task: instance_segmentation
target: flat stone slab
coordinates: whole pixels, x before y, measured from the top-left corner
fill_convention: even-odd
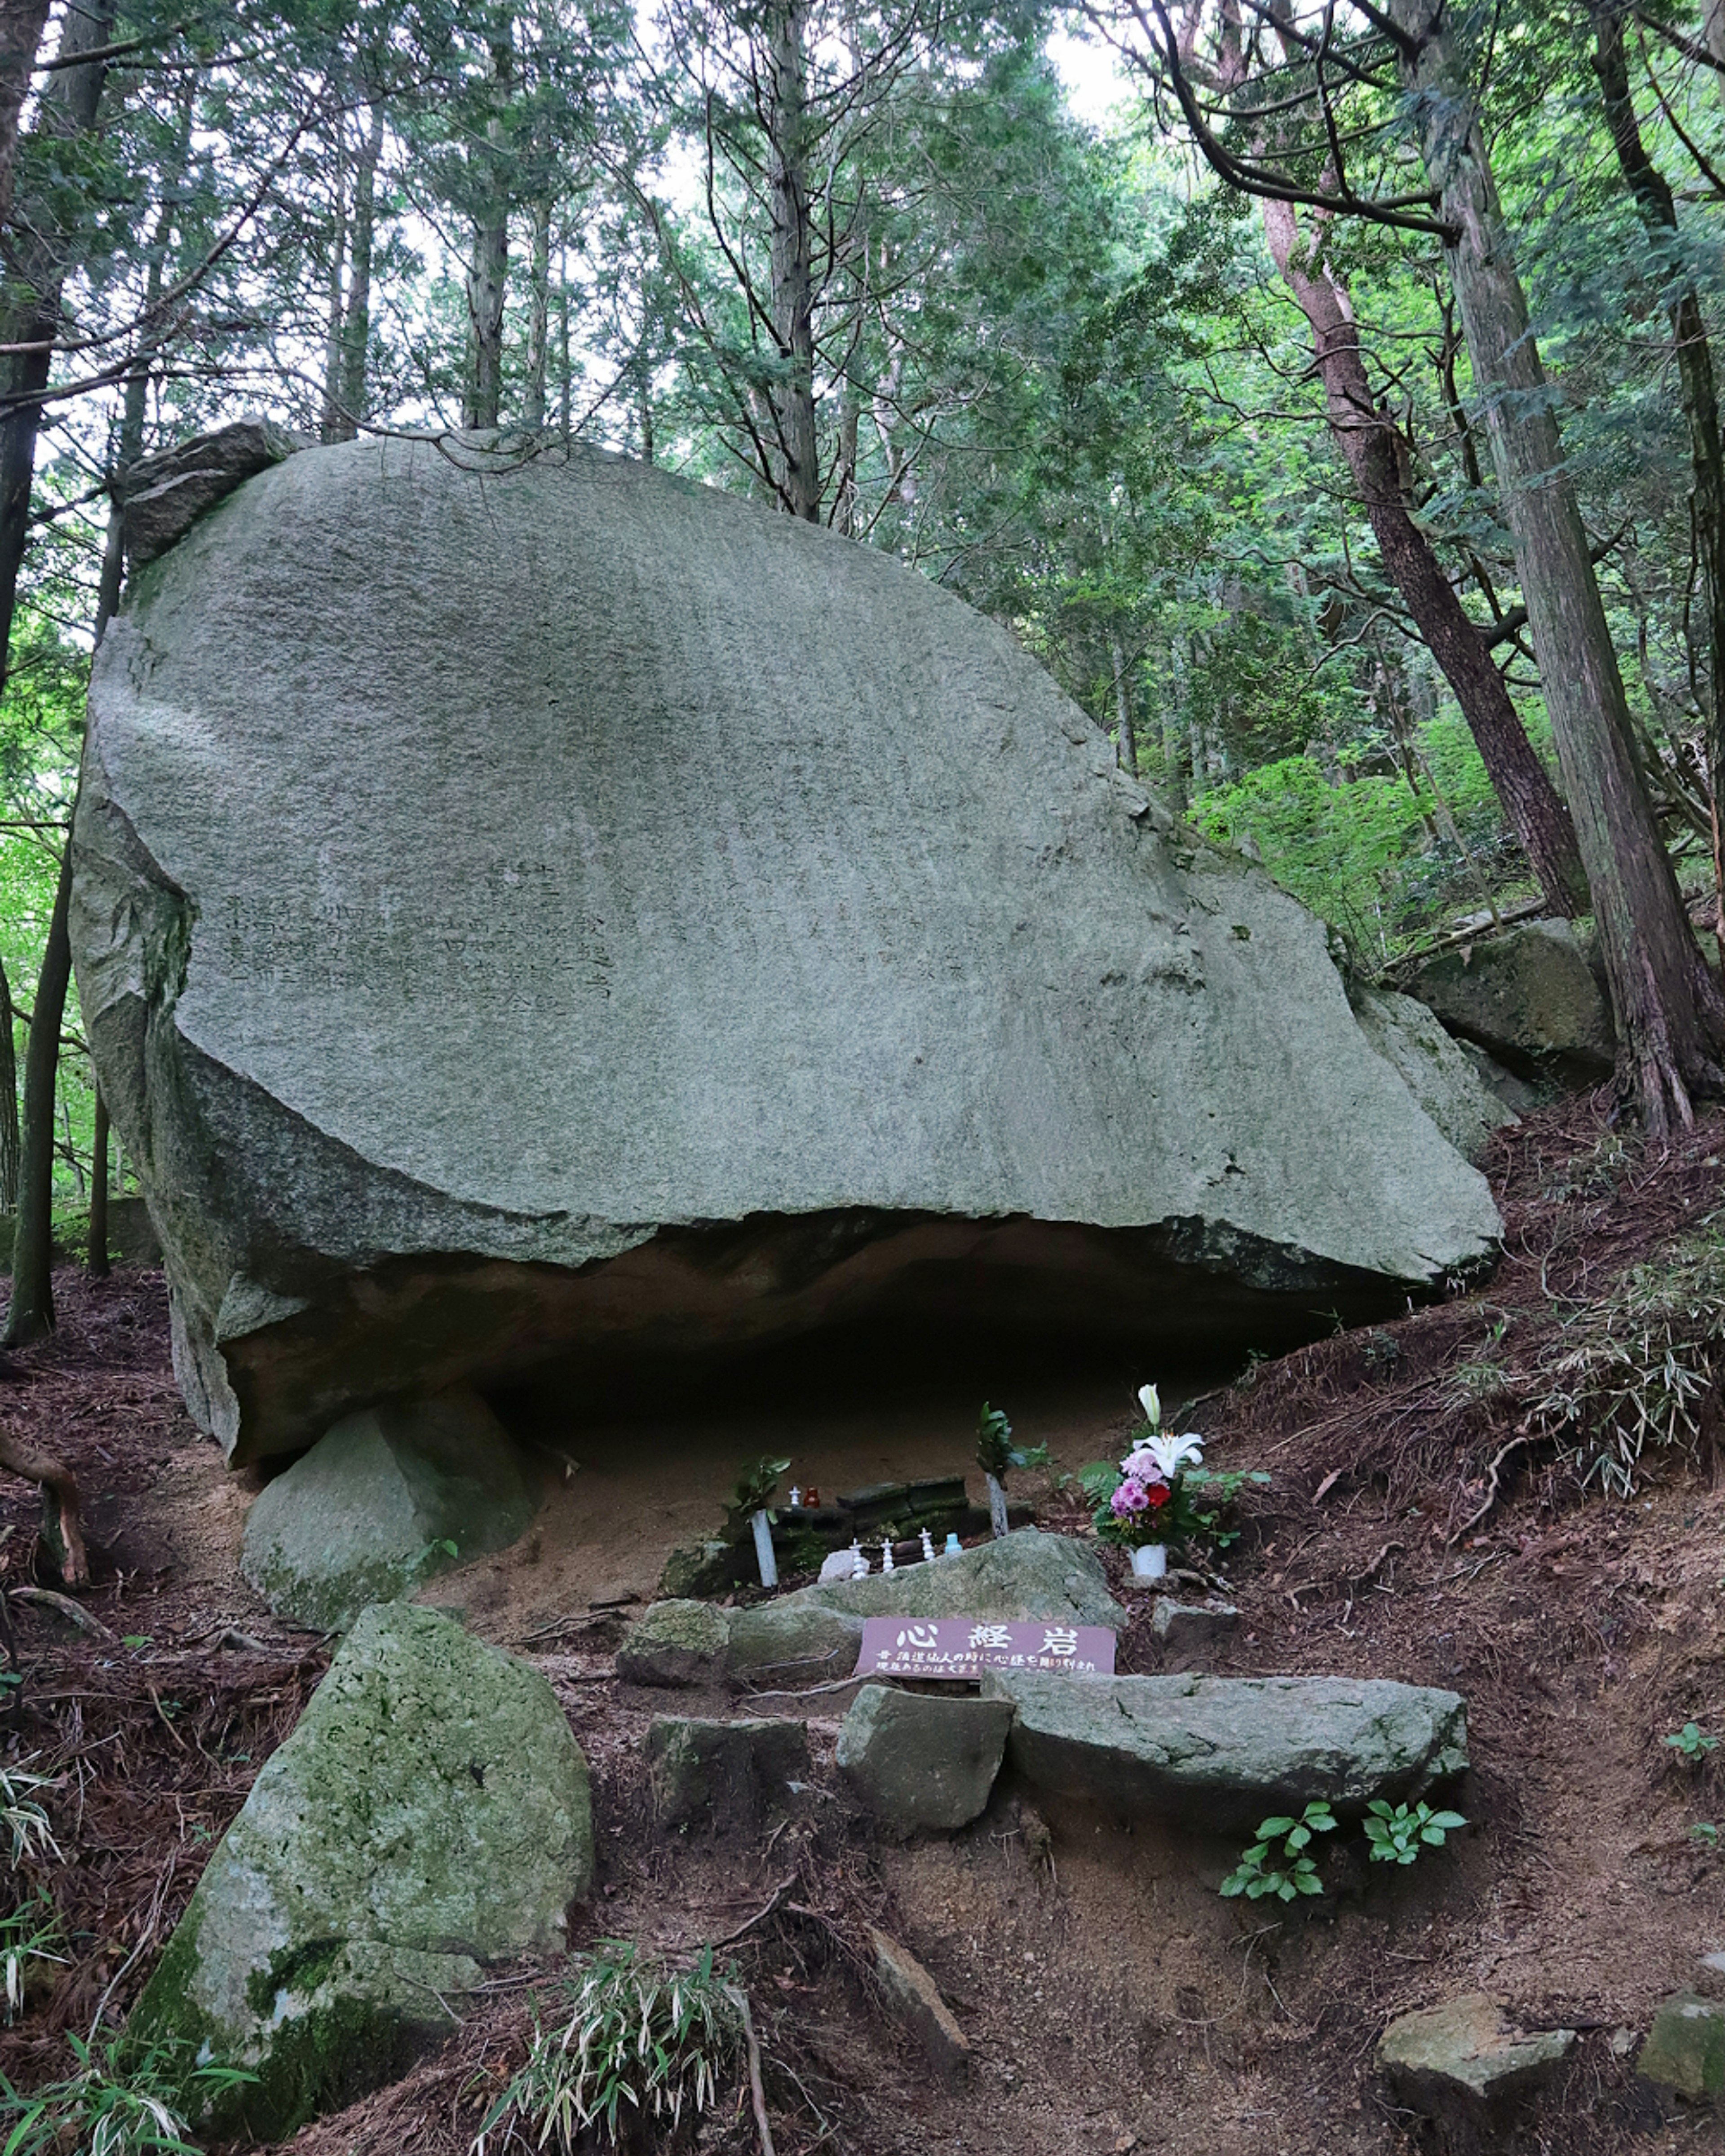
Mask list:
[[[415,2047],[451,2025],[437,1998],[472,1989],[485,1961],[567,1946],[567,1907],[588,1892],[594,1851],[587,1763],[546,1677],[434,1611],[398,1604],[368,1609],[349,1633],[294,1732],[268,1760],[208,1866],[127,2025],[131,2034],[187,2038],[254,2071],[259,2081],[234,2092],[223,2136],[243,2128],[265,2142],[289,2138],[308,2118],[347,2103],[397,2071]]]
[[[501,449],[494,438],[366,440],[285,454],[256,429],[154,467],[127,506],[135,576],[95,656],[75,830],[71,935],[80,1005],[104,1095],[160,1229],[174,1310],[175,1366],[193,1418],[241,1460],[300,1450],[367,1401],[457,1383],[644,1381],[665,1366],[854,1327],[978,1322],[1131,1348],[1131,1361],[1292,1343],[1343,1314],[1382,1314],[1492,1254],[1502,1227],[1489,1191],[1356,1020],[1323,924],[1245,858],[1199,840],[1120,769],[1112,743],[1006,629],[884,551],[589,446]]]
[[[986,1806],[1001,1763],[1014,1712],[1007,1702],[906,1693],[877,1684],[863,1687],[840,1727],[835,1757],[838,1771],[865,1807],[898,1830],[957,1830],[978,1817]]]
[[[752,1826],[768,1810],[783,1810],[790,1801],[789,1783],[807,1780],[810,1763],[806,1728],[801,1722],[765,1718],[725,1720],[658,1716],[648,1727],[645,1747],[656,1811],[662,1825],[680,1826],[706,1818],[721,1829]]]
[[[949,2087],[961,2086],[969,2076],[973,2049],[926,1967],[901,1943],[873,1927],[868,1932],[877,1975],[889,2003],[933,2069]]]
[[[1672,2091],[1692,2102],[1716,2102],[1725,2096],[1725,2001],[1701,1996],[1693,1992],[1679,1992],[1662,2002],[1636,2061],[1636,2073],[1643,2078]]]
[[[1011,1702],[1016,1712],[1007,1758],[1028,1782],[1065,1795],[1088,1799],[1123,1813],[1163,1815],[1203,1831],[1250,1831],[1264,1815],[1300,1810],[1316,1799],[1357,1812],[1373,1799],[1411,1799],[1467,1767],[1466,1705],[1459,1694],[1386,1681],[1332,1677],[1225,1678],[1200,1675],[1092,1678],[991,1671],[983,1679],[983,1696]]]
[[[389,1404],[348,1415],[259,1494],[247,1517],[240,1570],[281,1617],[323,1630],[345,1630],[370,1604],[400,1598],[457,1563],[510,1546],[527,1531],[539,1503],[518,1450],[490,1409],[470,1389],[460,1388],[434,1399]]]
[[[1238,1629],[1240,1612],[1235,1607],[1218,1603],[1181,1604],[1167,1597],[1158,1597],[1152,1606],[1152,1630],[1171,1652],[1183,1653],[1216,1646],[1229,1640]]]
[[[1577,2041],[1575,2031],[1561,2029],[1522,2035],[1511,2027],[1500,2007],[1486,1995],[1474,1994],[1400,2017],[1389,2026],[1378,2046],[1377,2061],[1398,2102],[1437,2118],[1486,2114],[1524,2098],[1551,2077],[1570,2056]]]

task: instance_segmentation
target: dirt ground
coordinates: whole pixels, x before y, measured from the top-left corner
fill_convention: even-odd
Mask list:
[[[1397,2013],[1485,1989],[1526,2025],[1579,2031],[1574,2065],[1517,2128],[1515,2148],[1558,2156],[1725,2148],[1725,2126],[1635,2083],[1632,2047],[1662,1995],[1693,1981],[1697,1955],[1725,1946],[1725,1860],[1690,1831],[1725,1820],[1725,1765],[1687,1766],[1659,1740],[1687,1720],[1725,1730],[1725,1500],[1711,1442],[1649,1474],[1629,1501],[1589,1492],[1527,1420],[1527,1383],[1566,1313],[1725,1200],[1725,1117],[1645,1158],[1584,1099],[1532,1119],[1502,1139],[1491,1168],[1507,1226],[1504,1262],[1481,1291],[1262,1365],[1191,1408],[1214,1465],[1268,1469],[1223,1570],[1242,1614],[1234,1645],[1205,1664],[1227,1674],[1339,1671],[1449,1685],[1467,1696],[1474,1770],[1459,1802],[1471,1825],[1409,1872],[1327,1852],[1325,1896],[1289,1909],[1218,1897],[1237,1846],[1030,1799],[1005,1779],[984,1818],[960,1835],[901,1846],[884,1841],[829,1779],[845,1691],[754,1704],[809,1719],[819,1785],[797,1815],[722,1838],[660,1832],[653,1823],[640,1749],[652,1714],[691,1703],[615,1679],[616,1595],[649,1596],[667,1549],[712,1526],[741,1461],[769,1451],[825,1489],[967,1468],[975,1404],[935,1398],[882,1410],[773,1411],[555,1434],[538,1528],[518,1549],[449,1575],[431,1591],[487,1636],[527,1654],[553,1682],[593,1767],[600,1865],[577,1943],[620,1936],[677,1952],[723,1941],[755,2007],[778,2156],[988,2149],[998,2156],[1366,2156],[1420,2145],[1373,2073],[1375,2041]],[[0,1378],[0,1413],[19,1434],[67,1455],[83,1479],[99,1576],[80,1603],[103,1633],[74,1632],[51,1603],[10,1598],[22,1683],[0,1746],[61,1778],[50,1804],[67,1861],[41,1871],[74,1938],[73,1962],[0,2041],[0,2071],[26,2087],[66,2070],[65,2034],[130,2003],[261,1762],[287,1732],[328,1661],[324,1643],[275,1623],[237,1576],[234,1553],[257,1477],[233,1476],[187,1422],[171,1381],[161,1280],[134,1271],[95,1285],[69,1268],[59,1277],[59,1330]],[[299,2135],[295,2156],[457,2156],[525,2044],[532,1969],[501,1970],[481,2010],[405,2082]],[[1085,1512],[1060,1474],[1111,1450],[1129,1421],[1129,1392],[1114,1371],[1004,1401],[1024,1438],[1050,1443],[1054,1471],[1025,1481],[1045,1527],[1084,1532]],[[943,2088],[886,2016],[863,1944],[870,1922],[902,1938],[932,1970],[974,2048],[970,2088]],[[33,1492],[0,1488],[0,1561],[8,1588],[36,1585]],[[1163,1667],[1147,1608],[1109,1556],[1132,1621],[1122,1667]],[[745,2106],[704,2132],[702,2148],[738,2153],[759,2146]]]

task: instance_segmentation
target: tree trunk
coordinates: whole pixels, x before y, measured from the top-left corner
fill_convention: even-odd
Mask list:
[[[492,45],[493,114],[487,124],[485,146],[477,153],[485,177],[483,211],[475,220],[473,253],[465,285],[470,334],[470,368],[463,424],[470,428],[495,428],[500,422],[502,372],[502,330],[508,264],[508,198],[503,165],[505,130],[501,108],[506,102],[513,71],[513,45],[503,39]]]
[[[1313,247],[1302,249],[1293,204],[1265,198],[1260,204],[1271,252],[1310,326],[1332,433],[1353,478],[1386,568],[1455,696],[1501,804],[1529,860],[1549,908],[1565,918],[1585,910],[1586,887],[1571,819],[1523,727],[1485,640],[1467,615],[1429,543],[1410,516],[1399,436],[1373,400],[1362,354],[1358,328],[1345,287]]]
[[[1725,957],[1725,862],[1721,860],[1720,824],[1725,794],[1725,462],[1714,372],[1704,316],[1692,278],[1685,278],[1668,301],[1682,407],[1690,440],[1692,472],[1692,507],[1707,625],[1708,667],[1705,736],[1715,872],[1716,922],[1722,954]],[[1602,89],[1605,115],[1620,167],[1653,244],[1656,259],[1666,273],[1678,266],[1674,244],[1678,221],[1672,191],[1647,153],[1640,136],[1630,88],[1620,7],[1594,2],[1595,65]]]
[[[1117,726],[1117,760],[1122,768],[1135,778],[1137,774],[1137,755],[1129,675],[1120,640],[1117,635],[1110,639],[1110,654]]]
[[[0,689],[9,670],[9,645],[20,569],[28,542],[30,501],[42,396],[48,385],[51,363],[50,346],[59,327],[60,290],[69,265],[64,256],[64,234],[52,202],[27,203],[16,222],[18,233],[5,303],[0,309],[0,341],[38,345],[43,349],[14,354],[10,362],[6,393],[0,399]],[[95,129],[107,63],[94,61],[59,68],[43,97],[38,132],[66,141]],[[111,42],[116,0],[85,0],[64,17],[57,58],[66,61]]]
[[[333,190],[333,215],[330,235],[330,257],[326,280],[322,407],[319,425],[319,439],[326,444],[344,438],[340,433],[340,398],[342,369],[342,331],[346,303],[344,282],[348,242],[348,208],[347,198],[347,160],[343,136],[345,114],[337,116],[331,167]]]
[[[542,197],[535,205],[529,287],[529,324],[526,357],[526,379],[522,412],[523,424],[532,432],[543,429],[546,413],[549,314],[550,234],[552,205],[549,197]]]
[[[783,507],[808,521],[820,520],[820,485],[814,403],[813,234],[808,188],[807,38],[809,0],[776,0],[769,10],[767,53],[768,135],[768,181],[772,230],[771,263],[773,320],[781,369],[772,395],[780,470],[773,476]]]
[[[108,1223],[110,1124],[105,1101],[99,1085],[95,1090],[87,1268],[92,1278],[101,1280],[109,1277]]]
[[[18,1099],[14,1009],[3,963],[0,963],[0,1212],[11,1214],[18,1204],[20,1139]]]
[[[375,197],[383,135],[384,116],[382,100],[375,100],[367,107],[367,129],[355,173],[349,254],[347,291],[341,326],[339,384],[331,439],[354,439],[368,409],[367,383],[371,317],[371,291],[375,239]]]
[[[1426,167],[1455,237],[1446,249],[1471,357],[1583,861],[1586,869],[1617,1025],[1620,1089],[1638,1101],[1650,1136],[1692,1122],[1692,1099],[1725,1090],[1725,1002],[1691,931],[1633,749],[1626,699],[1560,437],[1464,66],[1453,41],[1442,0],[1393,0],[1393,16],[1409,39],[1402,57]]]
[[[49,10],[49,0],[0,0],[0,225],[10,216],[20,115],[29,89],[34,64]]]
[[[54,1095],[59,1045],[70,968],[68,919],[73,856],[69,838],[64,850],[46,947],[37,985],[26,1051],[21,1163],[13,1260],[12,1294],[3,1342],[8,1348],[24,1345],[53,1327],[54,1321],[52,1283],[52,1196],[54,1145]]]

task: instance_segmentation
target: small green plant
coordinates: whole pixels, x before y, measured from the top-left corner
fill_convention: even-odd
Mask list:
[[[726,1516],[727,1525],[733,1533],[747,1536],[755,1514],[765,1511],[771,1523],[778,1517],[773,1507],[779,1481],[790,1468],[790,1460],[762,1457],[745,1469],[735,1485]]]
[[[202,2156],[198,2145],[189,2139],[185,2111],[198,2111],[255,2076],[214,2061],[198,2064],[190,2045],[162,2042],[141,2049],[118,2035],[100,2046],[69,2034],[77,2070],[55,2082],[22,2093],[0,2074],[0,2129],[8,2129],[0,2150],[9,2156]]]
[[[1720,1831],[1717,1825],[1710,1822],[1695,1822],[1689,1828],[1690,1839],[1716,1852],[1720,1845]]]
[[[440,1538],[429,1543],[416,1551],[408,1563],[406,1568],[409,1580],[418,1582],[438,1568],[439,1559],[457,1560],[459,1556],[459,1544],[452,1539]]]
[[[30,1773],[28,1760],[18,1766],[0,1770],[0,1830],[11,1835],[10,1863],[15,1868],[24,1861],[61,1856],[45,1810],[30,1793],[54,1788],[54,1779]]]
[[[1243,1852],[1239,1866],[1222,1881],[1219,1891],[1225,1898],[1243,1896],[1254,1901],[1272,1895],[1289,1903],[1300,1895],[1316,1896],[1323,1892],[1314,1859],[1306,1852],[1315,1835],[1332,1831],[1337,1824],[1329,1804],[1317,1800],[1307,1804],[1300,1817],[1275,1815],[1260,1822],[1255,1841]]]
[[[1693,1720],[1685,1724],[1681,1731],[1666,1735],[1662,1740],[1664,1745],[1675,1750],[1685,1759],[1692,1763],[1698,1763],[1717,1748],[1721,1741],[1718,1736],[1703,1732]]]
[[[8,2025],[23,2011],[33,1967],[38,1964],[64,1964],[65,1957],[54,1950],[64,1943],[61,1922],[50,1898],[43,1892],[0,1919],[0,2012]]]
[[[979,1416],[976,1458],[985,1476],[993,1533],[999,1539],[1009,1531],[1005,1486],[1007,1476],[1014,1470],[1048,1465],[1049,1456],[1046,1445],[1027,1448],[1012,1445],[1012,1425],[1005,1414],[984,1402]]]
[[[566,2011],[545,2022],[536,1998],[533,2004],[534,2032],[526,2061],[490,2107],[472,2145],[472,2156],[517,2144],[570,2156],[592,2131],[604,2147],[617,2148],[631,2123],[660,2122],[674,2133],[686,2112],[693,2119],[711,2110],[744,2041],[744,2001],[728,1972],[716,1972],[710,1947],[690,1971],[639,1954],[630,1943],[607,1941],[577,1966],[580,1973],[562,1984]]]
[[[1448,1834],[1468,1825],[1465,1816],[1450,1810],[1434,1810],[1423,1801],[1411,1806],[1403,1804],[1392,1807],[1386,1800],[1376,1799],[1368,1804],[1363,1825],[1373,1861],[1411,1866],[1426,1846],[1443,1846]]]

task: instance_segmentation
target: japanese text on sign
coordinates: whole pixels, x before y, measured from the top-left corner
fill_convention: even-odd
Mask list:
[[[1112,1675],[1117,1636],[1108,1627],[1063,1625],[1054,1622],[997,1622],[963,1618],[937,1620],[886,1617],[866,1619],[857,1676],[890,1676],[931,1679],[973,1680],[987,1669],[1009,1669],[1088,1676]]]

